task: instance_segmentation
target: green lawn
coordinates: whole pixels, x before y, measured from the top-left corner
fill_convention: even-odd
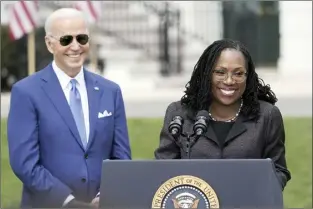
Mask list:
[[[289,208],[312,208],[312,126],[312,118],[285,118],[285,125],[287,140],[286,145],[287,163],[292,175],[292,179],[288,184],[284,192],[285,206]],[[162,119],[129,119],[129,130],[131,141],[132,151],[134,159],[152,158],[154,149],[158,146],[159,131],[162,124]],[[12,172],[9,165],[6,136],[6,121],[2,119],[1,130],[1,152],[2,156],[1,160],[1,208],[12,206],[17,206],[19,201],[21,185]]]

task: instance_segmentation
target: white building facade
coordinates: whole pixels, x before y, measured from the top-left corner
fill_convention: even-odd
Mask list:
[[[312,78],[312,2],[310,1],[278,1],[279,9],[279,15],[280,53],[277,65],[277,70],[280,75],[288,77],[301,74],[305,74],[305,77]],[[218,1],[209,1],[205,2],[197,1],[178,1],[174,3],[182,10],[183,20],[181,26],[206,38],[207,41],[213,41],[223,37],[223,27],[222,2]]]
[[[296,76],[301,74],[305,77],[312,79],[312,1],[280,1],[280,36],[280,58],[278,63],[278,67],[281,75],[290,76]]]
[[[290,77],[302,75],[306,78],[312,79],[312,1],[279,1],[279,9],[280,53],[277,65],[277,71],[280,75]],[[223,37],[223,25],[222,2],[218,1],[170,1],[170,3],[181,10],[181,27],[191,33],[203,38],[204,43],[198,43],[194,49],[194,56],[189,56],[188,54],[191,50],[189,46],[185,48],[186,58],[191,57],[190,65],[194,65],[202,52],[206,46],[214,41]],[[1,1],[1,24],[7,24],[8,18],[8,6],[14,2],[12,1]],[[191,38],[188,42],[193,42]]]

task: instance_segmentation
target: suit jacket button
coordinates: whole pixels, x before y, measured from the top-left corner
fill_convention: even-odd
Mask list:
[[[86,179],[84,178],[81,179],[82,182],[86,182]]]
[[[87,159],[88,159],[88,154],[86,154],[88,153],[84,154],[84,158]]]

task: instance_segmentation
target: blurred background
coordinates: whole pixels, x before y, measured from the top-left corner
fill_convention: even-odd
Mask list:
[[[158,145],[159,133],[166,108],[170,102],[178,100],[183,96],[185,86],[190,78],[195,64],[206,47],[216,40],[223,38],[231,38],[243,42],[249,50],[256,65],[259,76],[273,89],[279,100],[277,104],[284,116],[286,129],[286,153],[289,167],[293,176],[284,193],[286,207],[312,207],[312,2],[300,1],[139,1],[38,1],[34,13],[38,19],[33,30],[35,49],[33,53],[35,58],[34,69],[27,69],[29,60],[28,47],[29,39],[27,34],[20,34],[20,38],[10,39],[9,26],[15,24],[10,15],[18,1],[1,1],[1,114],[2,118],[1,149],[2,158],[1,169],[1,208],[18,205],[20,184],[11,171],[8,160],[6,136],[6,119],[9,109],[11,87],[17,81],[25,77],[32,71],[39,70],[51,62],[53,56],[47,51],[44,41],[44,21],[51,12],[62,7],[76,7],[84,11],[90,21],[91,39],[91,53],[85,64],[88,69],[118,83],[122,89],[125,103],[134,158],[153,158],[153,151]],[[92,7],[86,7],[87,2]]]

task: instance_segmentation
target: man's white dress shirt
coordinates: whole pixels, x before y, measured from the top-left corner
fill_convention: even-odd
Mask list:
[[[86,128],[87,142],[88,144],[90,130],[89,115],[89,109],[87,91],[84,75],[83,67],[82,67],[80,72],[73,78],[69,76],[56,65],[55,61],[53,61],[52,64],[53,69],[60,83],[60,84],[65,96],[68,103],[69,105],[69,100],[71,87],[72,87],[70,82],[72,78],[77,80],[77,84],[76,86],[81,96],[82,107],[84,116],[85,128]],[[74,195],[69,195],[64,202],[63,206],[64,206],[72,200],[74,199]]]

